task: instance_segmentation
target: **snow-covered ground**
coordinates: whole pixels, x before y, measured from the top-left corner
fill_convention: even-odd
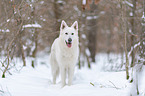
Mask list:
[[[72,86],[68,86],[66,85],[65,87],[61,88],[60,83],[60,76],[57,80],[57,84],[53,85],[51,81],[52,81],[51,70],[49,65],[48,56],[43,55],[39,57],[36,59],[37,64],[36,68],[32,68],[30,65],[30,59],[27,59],[27,67],[23,67],[21,70],[17,68],[17,72],[16,70],[11,71],[12,75],[7,75],[6,78],[0,78],[0,96],[129,96],[129,91],[130,93],[132,87],[130,83],[125,78],[126,76],[125,71],[113,72],[107,72],[101,71],[103,64],[102,60],[101,59],[101,55],[97,55],[99,56],[97,60],[98,60],[97,64],[93,64],[91,69],[84,67],[81,70],[76,67],[75,73]],[[141,95],[138,96],[145,96],[145,82],[142,81],[145,81],[145,70],[142,74],[142,76],[141,86],[140,93],[141,91]],[[18,64],[21,61],[17,61]],[[22,64],[23,63],[19,64],[22,65]]]

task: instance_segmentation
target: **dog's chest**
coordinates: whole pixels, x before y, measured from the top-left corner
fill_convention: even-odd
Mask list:
[[[76,54],[77,53],[73,50],[61,50],[62,58],[67,58],[65,59],[69,58],[69,59],[74,57]]]
[[[71,51],[67,51],[63,50],[61,54],[63,55],[61,56],[66,58],[69,57],[67,58],[73,57],[74,53]]]
[[[61,56],[59,57],[63,63],[64,63],[68,64],[76,62],[77,58],[77,50],[61,50]]]

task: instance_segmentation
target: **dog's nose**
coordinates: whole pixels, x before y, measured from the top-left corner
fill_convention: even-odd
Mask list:
[[[69,37],[68,42],[71,42],[73,40],[70,38]]]

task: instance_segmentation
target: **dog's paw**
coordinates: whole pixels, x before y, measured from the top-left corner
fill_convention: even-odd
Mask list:
[[[68,82],[68,86],[71,86],[73,84],[70,82]]]
[[[61,88],[62,88],[67,84],[63,83],[61,84]]]
[[[56,84],[56,80],[53,80],[53,84]]]

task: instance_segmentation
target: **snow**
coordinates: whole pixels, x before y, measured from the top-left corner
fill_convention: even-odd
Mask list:
[[[131,16],[133,16],[133,13],[131,12],[128,14]]]
[[[100,14],[103,15],[105,14],[105,11],[101,11]]]
[[[87,56],[90,56],[91,54],[88,48],[87,48],[85,52],[86,52]]]
[[[142,19],[145,21],[145,13],[143,11]]]
[[[138,42],[138,43],[131,47],[131,49],[128,53],[128,59],[134,49],[140,45],[140,42]]]
[[[23,49],[26,50],[27,48],[27,46],[23,45]]]
[[[40,4],[44,4],[44,1],[41,1]]]
[[[75,9],[78,13],[78,16],[81,16],[81,12],[76,5],[72,7],[74,8],[74,11]]]
[[[57,3],[62,4],[66,4],[65,1],[61,0],[58,0]]]
[[[23,25],[23,28],[42,28],[40,24],[34,23],[36,24],[31,24]]]
[[[18,12],[14,11],[14,15],[15,14]]]
[[[11,19],[7,19],[7,22],[11,21],[9,20]]]
[[[131,33],[132,35],[132,30],[130,29],[129,28],[129,33]]]
[[[82,0],[82,4],[85,5],[86,5],[86,0]]]
[[[140,84],[139,89],[142,89],[139,91],[140,95],[138,95],[138,96],[145,96],[145,83],[144,85],[145,78],[142,76],[145,76],[145,66],[143,66],[141,65],[143,64],[138,64],[132,69],[134,70],[133,75],[134,79],[133,80],[133,84],[132,82],[131,87],[130,94],[131,92],[132,96],[137,96],[137,95],[136,95],[136,90],[137,86],[135,85],[139,84],[139,86]],[[142,71],[141,68],[141,66],[142,67]],[[137,78],[136,79],[136,77],[137,77]]]
[[[56,86],[52,84],[52,78],[51,71],[48,59],[49,57],[48,55],[40,54],[42,55],[38,55],[36,59],[37,65],[35,68],[30,67],[31,63],[31,58],[26,58],[26,60],[27,66],[22,68],[17,66],[17,70],[21,70],[19,71],[13,70],[9,71],[14,75],[9,75],[7,74],[6,78],[0,78],[0,96],[129,96],[129,94],[131,86],[125,78],[126,76],[125,71],[115,72],[105,72],[101,70],[100,66],[102,66],[104,62],[100,61],[96,63],[98,64],[92,64],[92,68],[91,70],[86,67],[79,69],[76,67],[73,81],[73,85],[70,86],[66,85],[65,87],[61,88],[60,79],[61,81],[60,77],[58,77]],[[22,65],[22,61],[18,61],[20,62],[17,62],[17,65]],[[145,92],[145,87],[142,89],[142,93],[144,89]],[[104,54],[103,56],[102,54],[102,60],[103,58]],[[0,70],[0,74],[1,76],[1,72]],[[143,81],[142,86],[144,83]],[[106,60],[105,57],[104,60]],[[145,95],[140,95],[143,96]]]
[[[83,33],[81,37],[84,39],[86,39],[86,35],[84,34]]]
[[[95,19],[96,19],[100,16],[87,16],[86,20],[87,19],[88,20]]]
[[[133,4],[125,0],[124,2],[128,5],[128,6],[133,7]]]
[[[0,29],[0,32],[10,32],[10,30],[8,29]]]
[[[94,18],[91,16],[87,16],[87,18],[85,19],[90,20]]]

